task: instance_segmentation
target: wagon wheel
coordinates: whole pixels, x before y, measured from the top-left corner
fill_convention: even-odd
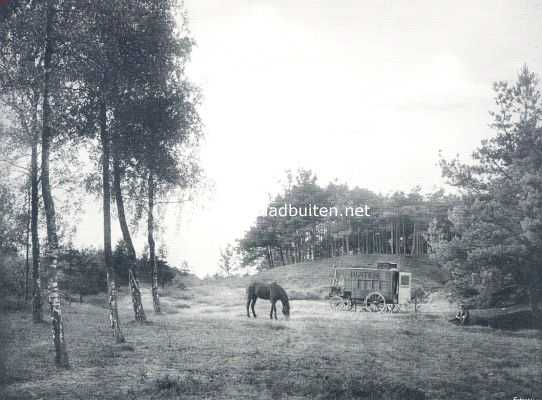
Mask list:
[[[344,303],[345,300],[339,296],[334,296],[329,299],[330,308],[335,311],[339,311]]]
[[[330,299],[330,306],[332,310],[337,311],[348,311],[352,309],[352,303],[350,299],[348,298],[343,298],[339,296],[335,296]]]
[[[353,308],[353,303],[351,299],[349,298],[345,299],[344,298],[344,303],[342,309],[343,310],[347,311],[351,311]]]
[[[389,313],[393,313],[394,305],[392,304],[386,304],[384,307],[383,312]]]
[[[385,310],[386,306],[386,302],[384,297],[381,293],[377,292],[373,292],[368,295],[365,299],[365,305],[368,310],[372,312],[381,312]]]

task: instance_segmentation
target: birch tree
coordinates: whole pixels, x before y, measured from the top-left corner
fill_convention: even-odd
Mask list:
[[[12,4],[3,8],[2,22],[0,26],[0,42],[4,43],[0,48],[0,87],[2,91],[0,99],[15,117],[18,128],[10,131],[14,136],[4,138],[4,145],[8,146],[12,155],[17,153],[16,148],[23,154],[30,149],[29,171],[30,189],[30,222],[32,257],[32,313],[34,322],[41,322],[43,318],[41,299],[40,260],[38,228],[39,200],[39,166],[38,162],[40,141],[41,135],[39,130],[41,119],[39,115],[40,109],[43,47],[43,38],[44,26],[43,19],[40,15],[42,10],[29,8],[22,9],[22,4]],[[3,134],[8,135],[8,131]]]
[[[51,140],[53,135],[52,128],[52,119],[50,101],[52,62],[55,43],[54,34],[56,7],[54,0],[47,0],[45,12],[46,16],[45,25],[45,42],[43,60],[42,127],[41,140],[42,144],[41,157],[41,177],[42,195],[46,219],[47,235],[47,248],[46,257],[48,264],[48,298],[50,310],[55,351],[55,361],[57,365],[67,368],[69,364],[65,338],[57,276],[57,268],[59,245],[58,240],[54,200],[52,194],[49,172],[50,168],[49,164]]]
[[[149,253],[148,259],[152,270],[152,287],[153,307],[155,312],[160,313],[160,303],[158,289],[158,264],[156,254],[156,235],[157,227],[156,208],[162,200],[174,194],[177,190],[193,186],[198,179],[199,170],[193,150],[197,145],[201,131],[201,123],[197,109],[199,101],[199,92],[188,80],[185,75],[185,67],[190,55],[193,44],[184,24],[178,26],[176,21],[177,11],[176,2],[168,0],[146,2],[146,8],[144,44],[139,50],[146,62],[140,64],[132,82],[142,79],[142,83],[126,90],[129,100],[125,100],[126,118],[119,118],[123,125],[116,137],[122,145],[118,148],[128,149],[132,152],[121,157],[125,163],[130,158],[133,175],[130,190],[137,199],[138,217],[142,210],[146,211],[147,238]]]

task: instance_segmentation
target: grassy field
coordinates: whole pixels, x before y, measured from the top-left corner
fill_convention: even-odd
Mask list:
[[[455,327],[446,322],[446,315],[381,315],[362,313],[332,313],[322,301],[293,301],[291,321],[267,321],[268,303],[258,303],[257,308],[262,318],[249,321],[244,314],[242,291],[224,287],[203,287],[192,293],[180,292],[163,298],[164,315],[151,317],[152,322],[142,325],[126,322],[123,329],[129,341],[123,345],[114,345],[107,324],[105,304],[74,304],[65,310],[68,341],[72,366],[70,371],[58,371],[51,365],[52,355],[47,324],[33,325],[26,314],[16,313],[7,316],[9,339],[2,348],[6,357],[5,386],[0,392],[0,398],[33,399],[131,399],[171,398],[336,399],[360,398],[410,399],[511,399],[515,395],[541,395],[542,337],[538,331],[507,332],[480,327]],[[121,305],[123,321],[130,321],[130,305],[127,298],[122,298]]]
[[[448,323],[449,312],[441,311],[428,313],[387,315],[357,312],[332,312],[324,300],[293,300],[291,320],[268,321],[269,302],[259,300],[256,306],[259,319],[246,319],[244,291],[239,282],[224,280],[197,285],[184,290],[169,288],[162,294],[163,315],[153,315],[149,291],[144,291],[145,307],[151,322],[142,325],[132,322],[130,299],[124,295],[119,304],[127,344],[115,345],[108,326],[104,296],[89,299],[89,303],[65,305],[66,332],[72,367],[69,371],[57,371],[52,364],[53,354],[49,339],[51,327],[47,324],[32,325],[29,313],[11,313],[2,316],[2,349],[4,364],[0,399],[347,399],[512,399],[516,396],[542,398],[542,333],[538,330],[507,331],[478,326],[458,327]]]

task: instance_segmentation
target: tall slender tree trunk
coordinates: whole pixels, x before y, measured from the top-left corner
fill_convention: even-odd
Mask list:
[[[272,250],[270,246],[271,245],[267,245],[267,249],[268,261],[269,267],[270,269],[274,268],[274,262],[273,257]]]
[[[357,247],[356,254],[361,254],[361,250],[360,235],[360,231],[358,228],[357,237]]]
[[[287,264],[286,263],[284,252],[282,248],[283,247],[279,245],[278,247],[280,256],[281,257],[281,261],[283,266]]]
[[[397,228],[398,235],[397,240],[397,245],[398,249],[397,254],[400,255],[402,254],[402,249],[401,232],[401,224],[400,220],[399,220]]]
[[[39,134],[37,129],[33,132],[31,151],[31,232],[32,254],[32,313],[34,322],[43,322],[43,317],[41,295],[40,260],[40,253],[38,229],[39,195],[38,170],[38,150]]]
[[[395,248],[395,242],[396,244],[395,235],[395,222],[393,221],[392,220],[390,230],[391,228],[391,254],[395,254],[396,253]]]
[[[267,247],[266,250],[266,257],[268,264],[268,268],[271,269],[272,267],[271,259],[270,257],[270,253]]]
[[[51,133],[51,110],[49,100],[49,91],[51,67],[51,62],[53,51],[53,41],[52,34],[55,11],[53,0],[47,0],[46,28],[45,35],[44,70],[42,120],[42,167],[41,172],[42,194],[46,218],[47,234],[47,252],[46,256],[48,264],[48,297],[52,326],[53,340],[55,348],[55,362],[58,367],[69,368],[69,361],[65,339],[59,292],[58,288],[57,271],[58,249],[59,251],[54,202],[52,195],[49,174],[49,164]]]
[[[401,240],[402,249],[402,253],[400,254],[406,254],[407,250],[406,243],[406,237],[405,224],[403,221],[401,224],[401,235],[402,241]]]
[[[106,104],[103,98],[100,103],[100,134],[103,154],[102,157],[102,174],[103,196],[104,245],[104,256],[107,273],[107,277],[109,300],[109,314],[111,327],[117,343],[121,343],[125,341],[120,325],[120,321],[118,313],[116,280],[112,257],[111,230],[111,212],[110,208],[111,202],[110,171],[111,149],[111,140],[107,125]]]
[[[148,183],[148,234],[149,256],[149,260],[152,270],[152,290],[153,306],[155,313],[161,313],[160,300],[158,290],[158,266],[156,256],[154,234],[154,200],[155,192],[154,181],[152,172],[149,172]]]
[[[290,262],[289,248],[290,247],[286,246],[284,251],[285,253],[286,260],[289,265]]]
[[[411,256],[416,256],[417,254],[417,250],[416,252],[417,246],[417,238],[416,223],[414,222],[413,226],[412,243],[411,252]]]
[[[29,181],[27,184],[26,209],[27,207],[26,218],[26,226],[25,253],[25,294],[24,298],[25,300],[25,304],[29,301],[29,288],[30,284],[29,280],[30,276],[30,249],[31,245],[30,242],[31,220],[31,175]]]
[[[118,158],[114,154],[113,169],[113,174],[114,176],[113,183],[119,222],[123,237],[123,239],[126,244],[130,260],[130,264],[128,268],[129,284],[135,320],[141,322],[145,321],[146,317],[141,299],[141,294],[138,280],[135,272],[136,260],[136,253],[126,219],[124,204],[121,186],[122,173],[120,169]]]

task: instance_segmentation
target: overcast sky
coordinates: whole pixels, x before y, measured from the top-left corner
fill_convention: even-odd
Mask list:
[[[420,184],[427,192],[443,184],[437,164],[439,149],[447,156],[468,155],[484,137],[490,136],[488,111],[492,108],[492,81],[513,80],[524,62],[536,73],[541,73],[542,3],[533,1],[341,1],[277,0],[261,1],[239,0],[185,0],[190,29],[197,43],[189,69],[192,80],[201,87],[204,97],[201,112],[205,125],[205,138],[201,150],[202,164],[214,189],[213,193],[185,206],[180,217],[171,209],[165,234],[161,239],[167,243],[170,261],[175,265],[185,258],[199,275],[215,272],[220,248],[240,237],[265,207],[269,193],[276,193],[287,169],[308,168],[313,170],[324,184],[333,179],[385,193],[409,189]],[[100,229],[89,214],[82,222],[79,237],[85,245],[101,239]]]

